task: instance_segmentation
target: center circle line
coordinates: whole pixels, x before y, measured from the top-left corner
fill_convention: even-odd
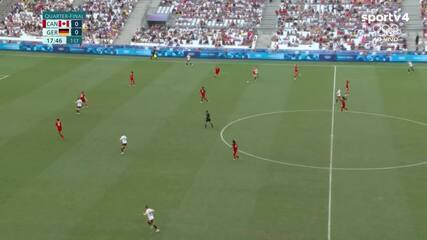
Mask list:
[[[314,112],[331,112],[331,110],[321,109],[308,109],[304,110],[285,110],[254,114],[245,116],[234,120],[230,122],[223,127],[220,132],[220,136],[221,140],[226,146],[231,147],[231,145],[225,140],[224,135],[225,130],[235,123],[248,119],[269,115],[284,113]],[[389,170],[407,168],[415,167],[420,166],[427,165],[427,161],[423,161],[425,162],[420,162],[411,164],[391,166],[385,167],[374,167],[370,168],[366,167],[358,167],[360,168],[350,167],[347,168],[343,167],[333,167],[332,170],[345,171],[372,171]],[[250,157],[267,162],[293,167],[307,168],[311,169],[326,170],[330,170],[330,168],[326,167],[294,163],[284,162],[272,159],[267,158],[241,150],[239,152]],[[409,122],[420,126],[427,127],[427,123],[422,122],[401,117],[378,113],[365,112],[361,111],[349,111],[346,113],[374,116],[392,119]]]

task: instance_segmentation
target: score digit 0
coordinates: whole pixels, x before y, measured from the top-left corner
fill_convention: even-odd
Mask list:
[[[73,28],[81,28],[82,26],[82,21],[80,20],[72,20],[71,25]]]
[[[72,29],[71,34],[73,36],[81,36],[82,34],[82,30],[80,29]]]

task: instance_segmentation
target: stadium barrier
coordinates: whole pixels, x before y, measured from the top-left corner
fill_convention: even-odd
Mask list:
[[[151,47],[142,47],[127,45],[116,45],[112,46],[100,45],[45,45],[35,42],[16,42],[8,40],[0,40],[0,50],[20,51],[31,52],[66,53],[107,55],[128,56],[139,56],[148,57],[152,55],[154,49],[159,57],[168,57],[183,58],[188,54],[196,58],[221,59],[258,60],[300,61],[329,61],[352,62],[405,62],[409,61],[416,62],[427,62],[427,55],[425,52],[421,53],[413,52],[391,52],[353,51],[316,51],[284,50],[276,51],[265,49],[250,50],[238,49],[209,49],[169,48],[165,47],[156,49]]]

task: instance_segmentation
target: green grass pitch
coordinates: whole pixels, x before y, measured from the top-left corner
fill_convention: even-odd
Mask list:
[[[194,67],[186,67],[183,59],[161,59],[153,62],[143,58],[32,54],[12,52],[0,52],[0,240],[119,240],[151,239],[168,240],[311,240],[328,239],[328,230],[332,240],[427,240],[427,158],[427,113],[426,109],[427,65],[417,64],[415,73],[408,73],[406,64],[300,63],[301,77],[295,82],[292,77],[293,62],[271,62],[194,60]],[[351,92],[348,103],[350,112],[338,112],[338,104],[333,107],[334,64],[336,67],[336,86],[344,90],[344,80],[350,80]],[[156,221],[162,232],[156,233],[148,227],[142,214],[145,203],[156,210]],[[74,102],[82,89],[86,92],[91,105],[78,116],[74,111]],[[220,134],[224,127],[223,138],[227,143],[236,138],[242,151],[239,161],[233,161],[231,150],[222,140]],[[118,138],[124,133],[129,137],[129,148],[125,155],[120,155]],[[65,142],[61,141],[54,126],[56,117],[61,117],[64,126]],[[207,109],[211,111],[214,129],[204,129],[204,113]],[[207,89],[209,103],[199,103],[198,90],[202,85]],[[247,82],[255,65],[260,70],[260,80]],[[128,77],[131,70],[135,71],[137,87],[128,87]],[[224,74],[218,79],[213,79],[213,67],[220,65]]]

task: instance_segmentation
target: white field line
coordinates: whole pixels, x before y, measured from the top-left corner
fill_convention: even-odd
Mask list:
[[[9,77],[9,75],[6,75],[0,74],[0,80],[1,80],[5,79]]]
[[[257,117],[283,113],[313,112],[330,112],[330,110],[322,109],[308,109],[304,110],[286,110],[270,112],[248,115],[232,121],[223,127],[220,133],[221,140],[226,146],[231,147],[231,146],[225,139],[224,134],[227,129],[231,126],[241,121]],[[427,165],[427,161],[403,165],[390,166],[380,167],[333,167],[332,170],[337,171],[375,171],[390,170],[408,168],[422,166]],[[329,166],[317,166],[294,163],[282,161],[271,159],[254,154],[240,149],[239,152],[250,157],[267,162],[283,165],[283,166],[307,168],[312,169],[325,170],[330,171]],[[356,111],[348,111],[348,113],[353,114],[358,114],[370,116],[373,116],[409,122],[423,127],[427,127],[427,123],[422,122],[401,117],[384,114],[368,112]]]
[[[332,200],[332,187],[333,165],[333,161],[334,139],[334,133],[335,111],[335,99],[336,77],[336,66],[334,66],[333,88],[332,89],[332,100],[331,121],[330,142],[330,154],[329,175],[329,188],[328,209],[328,223],[327,240],[331,240],[331,222]]]

